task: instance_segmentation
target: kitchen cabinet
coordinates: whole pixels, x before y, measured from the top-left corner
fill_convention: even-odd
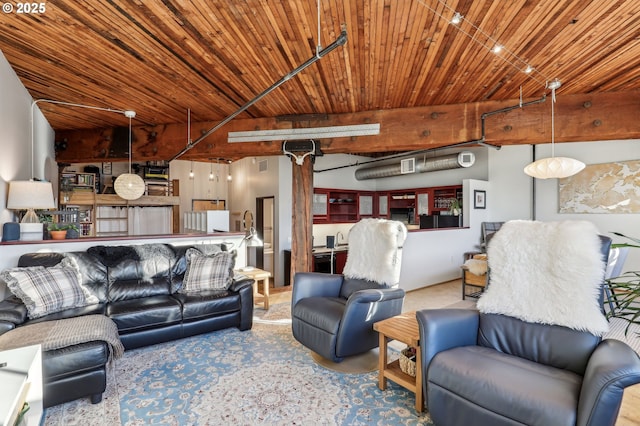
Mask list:
[[[356,222],[358,218],[357,201],[357,191],[331,191],[329,194],[329,220],[334,223],[352,222]]]
[[[380,218],[388,218],[389,212],[389,208],[388,203],[389,195],[386,193],[378,193],[380,194],[376,194],[377,198],[377,202],[378,212],[377,216]]]
[[[313,272],[327,273],[342,274],[345,267],[348,251],[344,249],[335,250],[323,249],[313,254]]]
[[[324,222],[328,221],[328,204],[329,194],[327,190],[318,189],[314,189],[312,204],[313,219],[315,223],[320,222]]]
[[[435,212],[442,211],[450,211],[453,201],[457,199],[460,206],[462,205],[462,190],[461,186],[449,186],[445,187],[433,188],[433,202],[431,207],[431,211]]]
[[[347,257],[347,253],[349,253],[345,250],[340,250],[342,251],[337,251],[335,254],[335,266],[334,270],[336,274],[342,274],[346,263]]]
[[[417,202],[416,200],[417,206],[416,213],[418,216],[423,215],[428,215],[430,210],[429,202],[432,197],[431,195],[432,191],[420,191],[416,193]]]
[[[421,216],[439,214],[450,209],[452,201],[456,199],[462,206],[462,185],[456,185],[448,186],[377,192],[320,188],[314,188],[312,207],[314,223],[318,224],[327,223],[354,223],[364,218],[375,217],[402,221],[407,224],[418,224]]]
[[[373,209],[373,202],[374,198],[372,193],[360,193],[358,196],[358,215],[360,219],[367,217],[372,217],[374,212]]]
[[[362,217],[373,217],[373,193],[350,190],[329,189],[317,188],[314,191],[312,207],[314,223],[345,223],[356,222]]]

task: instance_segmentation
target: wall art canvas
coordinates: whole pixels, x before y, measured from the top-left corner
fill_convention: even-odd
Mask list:
[[[634,213],[640,213],[640,160],[627,161],[588,165],[578,174],[567,178],[559,179],[559,213],[613,213],[617,214]]]

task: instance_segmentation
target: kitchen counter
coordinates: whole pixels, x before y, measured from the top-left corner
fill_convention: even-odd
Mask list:
[[[312,253],[315,254],[331,253],[331,251],[335,252],[342,251],[347,251],[348,249],[348,244],[339,244],[341,245],[337,245],[334,249],[327,248],[326,246],[321,246],[313,247],[312,249]]]

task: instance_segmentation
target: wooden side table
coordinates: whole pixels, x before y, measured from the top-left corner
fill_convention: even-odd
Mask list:
[[[264,309],[267,310],[269,309],[269,279],[271,276],[271,272],[256,268],[253,268],[249,270],[240,269],[235,272],[246,276],[254,280],[253,288],[254,304],[259,303],[259,299],[262,299]],[[262,281],[262,293],[258,293],[258,286],[260,281]]]
[[[413,392],[416,396],[415,408],[417,412],[422,412],[424,403],[422,384],[423,379],[421,357],[419,328],[416,317],[416,312],[412,311],[384,320],[378,322],[373,325],[374,330],[378,332],[380,341],[379,346],[379,388],[385,391],[387,378],[392,380],[396,383]],[[398,360],[388,364],[387,344],[389,340],[396,340],[416,348],[416,376],[412,377],[401,370]]]

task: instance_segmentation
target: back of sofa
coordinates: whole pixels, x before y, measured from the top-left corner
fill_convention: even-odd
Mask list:
[[[56,265],[65,257],[73,259],[77,265],[81,273],[82,280],[81,284],[84,286],[103,303],[107,301],[107,268],[96,257],[89,253],[85,252],[69,252],[67,253],[30,253],[22,255],[19,259],[18,264],[19,267],[25,267],[38,266],[51,267]]]
[[[95,256],[107,269],[108,300],[112,302],[153,296],[170,294],[171,269],[175,261],[174,253],[170,246],[165,244],[144,244],[132,246],[97,246],[89,248],[86,252]]]
[[[65,257],[73,258],[80,270],[83,284],[103,303],[107,301],[113,302],[151,296],[172,294],[180,290],[187,267],[185,253],[190,248],[194,248],[207,255],[226,250],[225,245],[213,244],[174,246],[169,244],[156,243],[150,244],[123,246],[92,246],[85,252],[51,253],[31,253],[22,255],[17,263],[19,267],[38,266],[52,267],[56,265]]]

